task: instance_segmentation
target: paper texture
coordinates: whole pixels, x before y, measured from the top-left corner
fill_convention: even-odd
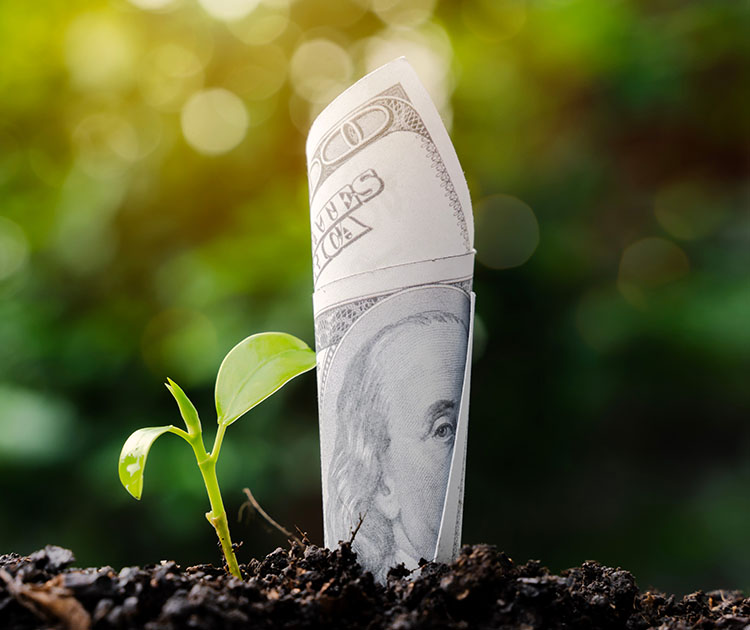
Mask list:
[[[456,554],[460,540],[467,430],[473,312],[473,224],[469,194],[455,151],[433,103],[408,62],[399,58],[365,77],[333,101],[312,124],[307,143],[311,222],[325,542],[330,548],[347,539],[363,517],[353,545],[362,565],[382,581],[390,567],[402,562],[411,570],[420,559],[450,561]]]

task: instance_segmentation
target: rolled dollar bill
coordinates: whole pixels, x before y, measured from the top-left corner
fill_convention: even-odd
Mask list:
[[[389,568],[401,562],[414,569],[420,559],[450,561],[460,546],[474,306],[472,287],[474,258],[472,213],[468,189],[452,143],[432,101],[411,66],[402,57],[369,74],[334,100],[313,123],[307,141],[310,201],[325,544],[330,548],[350,537],[359,524],[353,544],[362,566],[383,581]]]

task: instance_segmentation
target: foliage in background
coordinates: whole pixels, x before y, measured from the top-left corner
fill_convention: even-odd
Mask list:
[[[52,0],[44,3],[0,2],[0,34],[5,62],[0,77],[0,514],[0,551],[29,552],[49,542],[72,547],[82,564],[136,564],[172,557],[184,564],[204,560],[215,552],[195,514],[205,500],[190,455],[171,443],[150,463],[152,492],[136,507],[119,490],[112,468],[124,436],[139,426],[159,423],[173,410],[155,385],[168,373],[195,393],[197,407],[210,405],[213,368],[235,341],[254,330],[283,329],[312,340],[311,278],[304,144],[308,123],[333,95],[370,69],[403,53],[414,64],[448,124],[474,197],[477,232],[477,326],[464,539],[495,543],[520,560],[537,556],[555,569],[591,558],[632,569],[641,583],[672,589],[750,586],[750,498],[750,280],[750,226],[746,184],[748,124],[748,4],[729,0],[710,2],[563,0],[339,0]],[[227,487],[251,486],[268,510],[322,540],[314,387],[308,378],[257,408],[255,422],[239,424],[219,469]],[[262,554],[280,541],[256,522],[235,530],[244,554]],[[225,498],[230,516],[242,501],[239,495]],[[135,520],[152,524],[132,536]]]

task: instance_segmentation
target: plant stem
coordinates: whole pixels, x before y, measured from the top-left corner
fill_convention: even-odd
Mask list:
[[[206,517],[217,533],[227,564],[230,573],[238,579],[242,579],[238,563],[233,548],[226,514],[217,478],[216,467],[218,456],[226,427],[226,425],[219,425],[212,453],[208,455],[204,445],[202,435],[198,434],[188,436],[187,440],[193,449],[208,495],[211,511],[206,513]]]
[[[227,425],[223,424],[219,424],[219,426],[215,438],[214,446],[210,455],[210,458],[217,462],[218,456],[220,451]]]
[[[211,511],[206,513],[206,518],[216,531],[228,566],[229,572],[238,579],[242,579],[237,560],[232,545],[226,513],[221,495],[216,472],[216,460],[210,457],[199,465],[208,494],[211,507]]]

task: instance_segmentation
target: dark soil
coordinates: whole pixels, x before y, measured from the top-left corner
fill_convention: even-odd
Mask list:
[[[520,566],[490,545],[465,546],[456,562],[449,566],[426,563],[412,575],[402,567],[391,570],[386,586],[376,584],[370,574],[362,571],[348,543],[334,551],[294,543],[289,550],[278,549],[261,561],[254,560],[242,567],[247,580],[232,579],[223,570],[207,564],[183,569],[172,561],[145,567],[82,569],[67,568],[75,561],[71,552],[51,545],[27,557],[14,554],[0,556],[0,628],[10,630],[45,628],[97,629],[128,628],[143,630],[195,628],[202,629],[267,628],[389,628],[401,630],[416,628],[579,629],[750,629],[750,600],[733,591],[696,592],[683,598],[638,589],[631,573],[589,562],[555,576],[534,560]]]

